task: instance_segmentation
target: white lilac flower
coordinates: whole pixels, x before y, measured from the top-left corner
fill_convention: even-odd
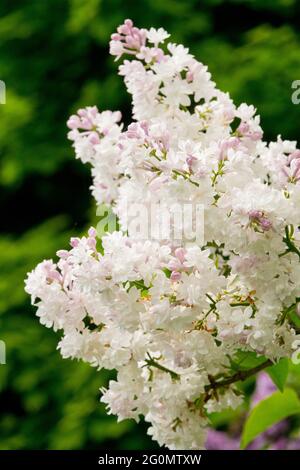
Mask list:
[[[82,108],[68,120],[69,134],[77,157],[92,167],[92,193],[99,207],[107,203],[118,218],[119,229],[102,237],[101,248],[97,247],[95,229],[90,229],[86,237],[72,238],[70,251],[58,250],[58,263],[44,260],[27,278],[26,287],[42,324],[62,332],[59,348],[63,357],[82,359],[97,368],[117,369],[117,380],[110,382],[102,397],[110,413],[116,414],[119,420],[143,416],[150,423],[149,434],[161,445],[174,449],[199,449],[204,446],[207,421],[205,410],[210,413],[238,406],[242,398],[236,392],[234,383],[228,382],[231,361],[239,351],[255,353],[275,362],[293,354],[300,341],[288,312],[300,313],[300,154],[295,142],[279,139],[268,144],[262,138],[263,134],[255,108],[244,103],[237,108],[228,95],[217,89],[206,67],[195,59],[184,46],[169,43],[163,50],[158,47],[170,36],[163,28],[146,30],[135,27],[131,20],[126,20],[111,37],[110,52],[118,58],[127,57],[119,69],[132,100],[134,122],[123,130],[120,112],[100,111],[95,107]],[[180,240],[171,237],[136,239],[132,224],[133,214],[127,216],[127,209],[141,203],[145,211],[152,210],[153,204],[164,204],[163,208],[190,203],[202,205],[204,212],[204,231],[202,242],[185,236]],[[222,393],[215,393],[216,376]],[[156,222],[162,209],[153,210]],[[169,224],[165,217],[162,226],[165,231]]]
[[[152,27],[147,31],[146,35],[149,42],[154,44],[157,47],[159,43],[163,43],[170,35],[170,34],[166,32],[163,28],[156,29]]]

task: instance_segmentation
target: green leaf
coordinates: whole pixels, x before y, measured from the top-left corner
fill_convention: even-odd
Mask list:
[[[231,358],[230,360],[231,364],[231,368],[234,370],[246,370],[258,366],[266,361],[266,357],[262,355],[260,356],[259,357],[256,353],[249,351],[238,350],[233,359]]]
[[[271,366],[266,369],[266,371],[272,380],[273,382],[278,388],[282,393],[286,382],[289,370],[289,362],[288,358],[281,358],[278,363]]]
[[[258,403],[258,405],[253,408],[249,415],[244,427],[241,440],[241,448],[243,449],[260,434],[268,429],[269,427],[291,415],[300,413],[300,401],[295,391],[287,387],[283,393],[279,391],[274,393],[265,399]]]
[[[300,319],[297,313],[296,312],[296,308],[292,309],[294,310],[290,310],[288,315],[290,320],[292,321],[294,325],[298,328],[300,327]]]

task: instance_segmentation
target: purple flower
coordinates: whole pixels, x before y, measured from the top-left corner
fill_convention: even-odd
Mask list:
[[[230,437],[227,433],[219,431],[212,429],[211,428],[208,432],[207,437],[206,444],[205,446],[207,450],[238,450],[239,448],[239,438]]]

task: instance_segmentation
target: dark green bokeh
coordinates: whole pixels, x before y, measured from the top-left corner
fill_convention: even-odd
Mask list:
[[[97,104],[100,109],[121,109],[127,123],[130,119],[130,102],[121,79],[117,74],[117,66],[107,52],[110,34],[129,16],[141,27],[165,27],[172,35],[172,40],[189,46],[197,58],[208,65],[218,86],[231,94],[238,104],[243,101],[255,104],[261,116],[266,139],[274,139],[279,132],[283,138],[299,140],[300,107],[291,103],[291,83],[300,78],[300,37],[299,30],[300,6],[297,0],[45,0],[2,0],[0,8],[0,76],[7,86],[7,103],[0,106],[0,184],[2,211],[0,245],[0,338],[7,344],[7,365],[0,365],[0,449],[74,449],[95,448],[142,449],[156,446],[146,436],[145,426],[127,422],[117,424],[116,419],[106,415],[103,406],[99,404],[99,388],[107,383],[110,374],[97,371],[82,363],[62,360],[56,349],[58,336],[40,325],[23,290],[23,278],[42,258],[54,256],[57,249],[67,246],[69,236],[81,233],[93,220],[94,207],[88,191],[90,180],[88,169],[76,161],[67,139],[65,122],[68,116],[80,106]]]

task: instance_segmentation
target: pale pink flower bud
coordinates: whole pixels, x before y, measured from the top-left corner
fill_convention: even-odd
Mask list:
[[[60,258],[66,259],[69,255],[69,252],[66,250],[58,250],[56,253],[56,255]]]
[[[249,132],[250,128],[248,123],[243,122],[238,126],[237,131],[237,132],[243,135],[247,134]]]
[[[137,38],[128,35],[128,36],[125,37],[125,41],[126,45],[130,48],[138,48],[139,44],[139,40]]]
[[[249,213],[249,217],[252,219],[258,219],[262,216],[262,212],[258,210],[250,210]]]
[[[117,33],[113,33],[111,36],[111,40],[115,41],[119,41],[123,38],[122,37],[121,35]]]
[[[299,179],[300,169],[300,158],[295,158],[291,161],[290,168],[291,166],[292,177],[296,179]]]
[[[252,139],[250,140],[257,141],[261,139],[263,135],[261,131],[254,131],[256,132],[251,132],[248,136]]]
[[[88,231],[89,238],[90,237],[96,238],[95,237],[97,236],[97,232],[95,228],[94,227],[90,227]]]
[[[144,134],[144,130],[140,125],[136,123],[133,123],[128,126],[128,131],[127,129],[126,136],[130,139],[144,139],[145,135]]]
[[[184,248],[180,247],[175,250],[175,255],[179,260],[182,264],[184,262],[185,258],[186,250]]]
[[[228,141],[229,143],[230,148],[235,148],[239,145],[240,141],[238,138],[239,137],[230,137]]]
[[[131,19],[126,19],[124,22],[124,23],[128,28],[132,28],[133,27],[133,23]]]
[[[81,128],[86,130],[90,130],[91,129],[93,125],[92,121],[88,118],[87,117],[83,117],[81,121]]]
[[[170,278],[172,281],[176,281],[175,282],[180,280],[181,278],[181,273],[177,271],[172,271]]]
[[[144,131],[147,136],[148,135],[149,129],[149,125],[147,121],[142,121],[140,122],[140,126]]]
[[[220,151],[220,160],[223,160],[227,158],[228,149],[235,148],[239,145],[240,141],[237,137],[230,137],[228,140],[224,140],[221,144]]]
[[[71,115],[67,122],[67,126],[71,129],[77,129],[81,125],[79,117],[76,115]]]
[[[269,231],[272,227],[272,222],[268,219],[263,217],[263,218],[260,219],[260,224],[263,230],[265,231]]]
[[[172,271],[176,271],[181,268],[181,264],[180,262],[175,260],[171,260],[168,264],[168,268]]]
[[[98,133],[96,132],[91,132],[89,135],[89,141],[94,145],[96,145],[100,143],[100,139]]]
[[[188,83],[191,83],[194,79],[194,73],[190,70],[189,69],[186,75],[186,79]]]
[[[191,171],[194,162],[197,161],[197,158],[193,157],[195,156],[189,155],[186,160],[188,166]]]
[[[131,30],[131,27],[130,27],[124,23],[124,24],[120,26],[117,28],[117,32],[120,34],[126,35],[130,34]]]
[[[272,223],[268,218],[264,216],[263,212],[258,210],[250,210],[248,215],[251,221],[254,222],[258,223],[263,230],[263,231],[267,231],[271,229],[272,227]]]
[[[87,243],[89,247],[93,250],[96,248],[96,239],[94,238],[88,238]]]
[[[70,241],[70,245],[74,248],[78,246],[80,241],[80,239],[76,237],[72,237]]]
[[[290,163],[295,159],[300,159],[300,150],[296,149],[298,150],[296,150],[289,155],[288,159],[288,163]]]

